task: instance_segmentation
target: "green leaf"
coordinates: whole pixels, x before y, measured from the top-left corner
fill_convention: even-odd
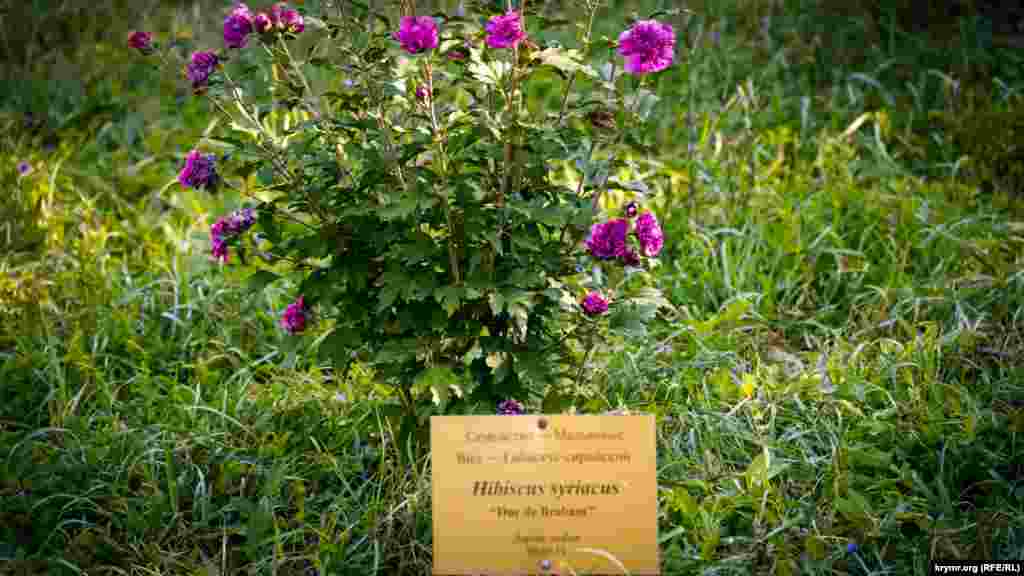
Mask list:
[[[751,307],[751,302],[748,300],[734,300],[723,313],[704,322],[698,323],[694,327],[697,332],[702,335],[708,334],[718,326],[724,323],[730,323],[738,321]]]
[[[873,468],[881,470],[888,470],[892,464],[892,453],[880,451],[869,448],[849,448],[847,452],[849,464],[853,467],[869,468]]]
[[[435,301],[439,303],[445,309],[448,319],[453,316],[460,306],[462,290],[457,287],[451,286],[444,286],[434,290],[433,294]]]
[[[458,386],[460,379],[449,366],[434,366],[422,372],[416,380],[413,386],[413,394],[420,395],[430,390],[433,404],[442,409],[446,406],[450,396],[452,386]]]
[[[751,463],[744,474],[747,480],[748,487],[759,486],[764,486],[767,482],[767,476],[770,463],[770,454],[766,448]]]
[[[494,86],[499,84],[511,66],[509,63],[501,61],[494,61],[487,63],[480,61],[472,61],[467,68],[470,74],[483,84]]]
[[[321,358],[332,360],[335,367],[341,369],[348,365],[351,361],[350,351],[359,345],[360,341],[356,332],[347,327],[341,326],[335,326],[331,332],[319,342],[318,352]]]
[[[657,311],[657,307],[649,304],[638,304],[632,301],[626,301],[623,305],[619,305],[610,320],[610,326],[614,329],[620,330],[635,335],[642,335],[646,334],[646,323],[656,315]]]
[[[537,53],[536,57],[545,65],[551,66],[569,75],[579,72],[591,77],[598,77],[597,72],[591,67],[583,63],[581,53],[575,49],[566,49],[558,47],[552,47],[543,50]]]
[[[551,388],[545,396],[542,402],[542,412],[546,414],[556,414],[561,413],[568,409],[572,404],[572,397],[561,394],[557,389]]]
[[[704,529],[704,537],[701,543],[701,554],[703,559],[708,561],[712,559],[720,541],[721,537],[720,526],[713,526],[715,527]]]
[[[719,368],[709,378],[716,390],[719,398],[726,401],[730,401],[736,397],[738,393],[737,387],[733,381],[729,370],[723,368]]]
[[[260,228],[266,235],[267,239],[276,244],[281,243],[281,233],[273,214],[270,205],[263,205],[267,208],[260,210],[258,220]]]
[[[688,517],[696,515],[699,509],[698,505],[689,493],[687,489],[683,488],[676,488],[672,490],[670,500],[672,508],[681,513],[684,517]]]
[[[652,287],[644,287],[637,291],[636,295],[629,299],[630,301],[643,306],[652,307],[656,309],[664,308],[675,309],[669,300],[667,300],[659,289]]]
[[[252,292],[258,292],[263,290],[268,285],[279,279],[280,276],[267,270],[258,270],[247,279],[247,289]]]
[[[857,502],[848,498],[837,498],[834,502],[834,506],[837,511],[838,512],[849,521],[859,521],[863,516],[863,508],[860,507]]]

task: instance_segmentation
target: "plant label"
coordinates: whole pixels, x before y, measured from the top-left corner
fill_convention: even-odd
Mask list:
[[[437,575],[606,574],[659,575],[657,532],[656,446],[654,416],[499,415],[495,416],[437,416],[431,418],[433,541],[433,573]]]

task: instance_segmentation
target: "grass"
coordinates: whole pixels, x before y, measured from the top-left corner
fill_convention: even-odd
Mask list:
[[[1024,560],[1024,291],[1020,175],[1014,169],[1021,115],[1020,57],[985,40],[983,20],[963,18],[945,43],[907,33],[858,9],[826,10],[808,1],[691,4],[696,17],[676,20],[687,55],[658,81],[658,128],[650,133],[654,154],[635,157],[635,168],[612,176],[645,182],[668,239],[657,278],[676,309],[645,334],[615,338],[594,358],[580,413],[626,407],[658,414],[661,564],[665,574],[921,574],[930,559]],[[277,326],[290,285],[250,295],[237,268],[217,269],[206,260],[206,226],[239,198],[184,193],[171,184],[183,154],[214,119],[204,103],[182,95],[182,79],[149,71],[122,48],[124,30],[107,31],[72,54],[45,45],[27,78],[42,78],[54,66],[87,66],[74,92],[46,92],[39,81],[5,86],[0,171],[4,184],[0,308],[0,572],[15,574],[420,574],[429,572],[431,541],[429,462],[403,466],[383,409],[389,393],[359,368],[342,381],[308,352],[314,339],[286,339]],[[151,28],[202,45],[216,42],[217,17],[188,6],[151,12]],[[47,125],[34,135],[19,115],[29,103],[44,102]],[[616,35],[621,18],[611,12],[597,23],[598,34]],[[19,179],[14,165],[30,160],[35,171]],[[627,198],[608,194],[609,210]]]

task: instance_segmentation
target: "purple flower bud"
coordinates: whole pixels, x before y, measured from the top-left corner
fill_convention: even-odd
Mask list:
[[[209,77],[215,69],[218,63],[218,59],[215,53],[201,51],[192,53],[189,63],[186,68],[186,76],[191,82],[194,90],[198,92],[208,84]]]
[[[417,100],[421,102],[426,103],[428,98],[428,92],[427,87],[421,84],[416,87],[415,92],[415,96]]]
[[[847,546],[847,552],[852,554],[858,551],[859,547],[856,543],[852,542],[849,542]]]
[[[128,43],[129,47],[136,49],[144,55],[148,55],[154,53],[154,48],[152,44],[152,34],[148,32],[135,31],[129,36]]]
[[[280,21],[284,28],[291,32],[298,34],[304,32],[304,20],[301,14],[292,9],[286,9],[281,14],[281,19]]]
[[[394,38],[400,42],[402,48],[409,54],[416,54],[435,49],[438,45],[438,32],[436,24],[432,18],[426,16],[416,17],[405,16],[401,18],[399,30],[394,33]]]
[[[24,176],[32,171],[32,167],[30,163],[26,161],[22,161],[17,163],[17,171],[20,176]]]
[[[253,25],[256,32],[262,34],[269,32],[273,27],[273,23],[270,17],[265,13],[261,12],[256,15],[253,20]]]
[[[497,414],[502,415],[521,415],[525,413],[525,408],[521,403],[513,399],[508,399],[499,403],[497,407]]]
[[[638,213],[638,207],[636,201],[631,201],[626,205],[625,209],[625,213],[627,217],[631,219],[636,217]]]
[[[211,254],[214,259],[226,264],[229,260],[229,253],[226,241],[219,237],[211,236]]]
[[[582,307],[586,315],[591,316],[597,316],[607,312],[609,305],[608,301],[599,293],[595,291],[590,291],[582,301]]]
[[[298,299],[287,307],[281,319],[281,325],[288,333],[293,334],[301,333],[305,330],[309,315],[309,311],[306,307],[304,300],[304,296],[300,296]]]
[[[467,49],[459,47],[457,47],[449,50],[446,54],[447,60],[456,61],[463,61],[469,57],[469,53]]]

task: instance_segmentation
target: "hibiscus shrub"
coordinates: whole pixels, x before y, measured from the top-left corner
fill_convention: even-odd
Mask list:
[[[241,262],[255,269],[251,282],[258,289],[288,274],[298,280],[298,294],[282,316],[281,327],[294,336],[314,331],[318,352],[343,372],[355,358],[370,365],[394,393],[392,415],[404,419],[403,431],[421,430],[432,413],[522,413],[526,407],[557,412],[579,403],[579,383],[591,351],[615,332],[638,332],[667,303],[653,287],[650,272],[664,243],[655,215],[633,202],[607,221],[598,214],[601,193],[609,187],[643,189],[607,177],[629,162],[619,159],[642,144],[656,96],[644,87],[649,77],[673,64],[676,39],[672,27],[653,18],[630,24],[617,41],[593,41],[589,28],[582,36],[582,50],[539,45],[530,38],[530,28],[553,24],[535,13],[517,11],[476,17],[408,16],[393,24],[380,14],[370,20],[355,7],[314,18],[282,3],[256,14],[243,4],[232,7],[224,22],[224,48],[190,54],[184,71],[196,92],[212,100],[229,122],[212,140],[232,146],[234,174],[219,174],[215,155],[190,151],[178,180],[185,187],[237,187],[250,198],[247,206],[212,225],[211,256],[229,266],[231,248],[261,255]],[[561,79],[560,107],[550,110],[528,109],[524,93],[534,80],[550,81],[552,73]],[[143,55],[154,52],[152,37],[139,33],[128,42]],[[314,91],[313,84],[335,74],[345,80],[330,89]],[[299,34],[317,34],[313,41],[295,42]],[[269,91],[252,88],[262,81],[272,85]]]

